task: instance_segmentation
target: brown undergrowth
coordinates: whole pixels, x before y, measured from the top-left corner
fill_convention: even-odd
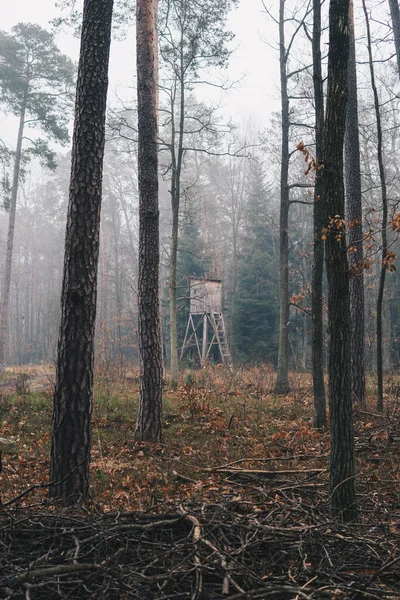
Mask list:
[[[36,390],[11,384],[2,388],[0,436],[16,442],[5,447],[0,482],[3,507],[2,525],[10,560],[7,566],[7,552],[1,560],[0,567],[9,595],[32,593],[44,579],[49,582],[36,597],[195,598],[400,598],[399,558],[400,520],[400,478],[399,471],[400,421],[397,404],[399,383],[393,377],[386,389],[386,413],[376,415],[371,394],[369,406],[355,411],[355,435],[359,523],[345,527],[330,522],[327,484],[329,460],[329,434],[312,428],[312,395],[310,375],[292,374],[292,393],[285,397],[273,395],[274,373],[266,366],[232,372],[222,367],[210,367],[184,373],[178,391],[165,393],[163,444],[146,444],[133,441],[139,382],[137,370],[100,373],[96,379],[91,466],[93,499],[87,515],[63,513],[46,503],[52,399],[48,373],[34,372]],[[37,536],[40,528],[52,527],[53,535],[37,541],[37,550],[23,560],[25,549],[13,524],[20,520],[27,535]],[[26,573],[44,567],[66,566],[66,572],[45,573],[31,578]],[[78,581],[61,596],[53,595],[56,581],[71,581]],[[98,545],[88,547],[81,558],[81,550],[92,535],[98,535]],[[56,546],[57,530],[65,542],[64,551]],[[21,576],[14,588],[9,574]],[[141,568],[133,566],[140,555]],[[110,527],[124,525],[110,534]],[[165,514],[171,522],[162,526]],[[164,550],[154,555],[157,544]],[[79,563],[89,566],[79,572]]]

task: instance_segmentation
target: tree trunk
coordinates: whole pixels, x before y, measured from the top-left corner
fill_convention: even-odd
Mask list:
[[[324,224],[324,199],[322,189],[322,170],[317,169],[315,175],[314,204],[313,226],[314,230],[314,255],[312,279],[312,365],[314,404],[314,416],[313,421],[314,427],[319,428],[326,427],[326,404],[324,374],[323,329],[323,299],[322,295],[324,251],[322,236],[322,231]],[[315,106],[316,162],[318,166],[323,158],[324,102],[321,57],[321,0],[313,0],[313,75]]]
[[[288,268],[289,253],[288,238],[289,194],[288,180],[289,162],[289,102],[287,86],[287,53],[285,45],[285,0],[280,0],[279,27],[280,67],[281,99],[282,133],[281,160],[280,193],[280,246],[279,269],[280,278],[279,283],[280,316],[279,323],[279,342],[277,376],[275,387],[275,394],[285,394],[289,392],[288,367],[289,341],[288,336],[289,312],[289,291]]]
[[[377,402],[377,409],[382,412],[383,408],[383,306],[385,282],[386,275],[388,246],[387,235],[388,205],[386,180],[383,156],[383,142],[379,100],[375,79],[374,66],[373,61],[371,36],[369,20],[365,0],[362,1],[365,18],[367,34],[367,42],[371,83],[374,99],[377,133],[377,154],[382,201],[382,219],[381,228],[382,232],[381,251],[381,263],[378,290],[377,307],[377,338],[376,342],[377,350],[377,383],[378,387]]]
[[[114,194],[110,192],[111,208],[111,216],[113,231],[114,269],[114,290],[115,304],[114,319],[113,319],[116,330],[116,334],[113,335],[114,341],[114,350],[113,355],[116,360],[121,373],[122,373],[123,363],[122,332],[122,318],[123,312],[122,287],[121,262],[119,253],[120,223],[120,218],[117,205],[117,200]]]
[[[400,12],[398,0],[389,0],[389,4],[392,22],[392,23],[396,53],[398,70],[399,75],[400,77]]]
[[[0,373],[4,372],[8,338],[9,316],[9,304],[11,281],[12,262],[16,216],[16,206],[19,183],[23,136],[25,121],[26,103],[27,99],[24,98],[22,105],[19,122],[19,126],[14,164],[12,190],[10,203],[7,241],[5,263],[1,291],[2,296],[0,310]]]
[[[183,60],[183,34],[182,32],[180,46],[179,103],[179,119],[178,142],[177,149],[173,148],[172,173],[172,187],[171,194],[172,216],[171,250],[170,261],[170,340],[171,362],[170,383],[172,388],[176,387],[178,383],[178,348],[177,325],[177,263],[179,232],[179,219],[181,184],[181,178],[183,154],[183,142],[185,119],[185,74]],[[172,143],[175,144],[175,123],[172,139]],[[172,107],[172,120],[174,120],[174,107]],[[174,93],[172,102],[174,102],[175,95]]]
[[[390,306],[391,297],[389,284],[391,279],[387,280],[385,289],[386,293],[385,296],[386,296],[385,300],[383,304],[383,354],[382,358],[383,364],[383,373],[391,372],[392,366],[392,335],[391,337],[392,328]]]
[[[72,154],[72,159],[61,306],[61,321],[58,348],[56,380],[54,403],[50,477],[57,483],[48,489],[50,497],[59,499],[64,505],[87,501],[89,497],[90,423],[92,407],[92,399],[96,303],[103,157],[104,151],[106,103],[108,83],[108,68],[113,0],[85,0],[84,4]]]
[[[330,491],[333,516],[349,521],[356,517],[354,447],[352,413],[351,378],[351,329],[349,294],[349,276],[346,245],[344,211],[343,151],[346,115],[346,98],[349,33],[349,0],[331,0],[329,18],[330,35],[329,42],[327,102],[326,109],[324,147],[323,190],[325,194],[326,234],[326,260],[328,287],[328,318],[330,338],[329,367],[329,391],[331,447],[330,456]]]
[[[139,195],[139,272],[138,295],[139,323],[139,343],[141,382],[139,408],[135,439],[146,441],[160,441],[162,432],[162,396],[163,372],[159,288],[159,227],[158,182],[157,109],[157,67],[156,48],[157,44],[156,21],[152,0],[137,0],[136,16],[137,24],[137,34],[138,124],[138,173]]]
[[[169,295],[170,323],[170,384],[172,388],[176,388],[178,383],[178,350],[177,327],[177,262],[178,242],[179,220],[179,201],[177,206],[176,196],[173,203],[171,240],[170,253]]]
[[[350,0],[350,35],[348,77],[348,98],[346,120],[345,145],[345,183],[347,206],[347,219],[349,224],[348,243],[350,250],[349,256],[350,274],[350,303],[352,343],[352,394],[353,400],[365,405],[365,370],[364,347],[364,288],[363,245],[363,228],[360,154],[358,116],[357,82],[353,0]]]

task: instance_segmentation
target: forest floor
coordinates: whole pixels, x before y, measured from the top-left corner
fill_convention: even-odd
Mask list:
[[[3,445],[3,469],[0,475],[0,598],[189,598],[193,600],[209,598],[354,598],[400,598],[400,410],[398,403],[400,376],[387,377],[384,414],[377,414],[371,382],[367,407],[355,409],[355,440],[359,521],[348,526],[330,520],[328,487],[329,433],[312,428],[312,391],[310,374],[291,374],[292,392],[285,397],[273,395],[274,372],[265,366],[231,372],[220,366],[185,372],[177,391],[165,390],[163,442],[155,445],[133,441],[139,389],[138,371],[107,368],[97,374],[93,418],[91,470],[92,504],[86,511],[62,511],[47,503],[53,376],[50,366],[8,370],[0,381],[0,437],[12,441]]]

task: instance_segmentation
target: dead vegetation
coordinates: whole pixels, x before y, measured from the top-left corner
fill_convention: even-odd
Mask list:
[[[207,367],[201,371],[187,373],[176,393],[166,392],[163,444],[146,444],[133,442],[138,386],[137,373],[99,374],[93,418],[92,457],[92,504],[87,511],[64,512],[46,502],[51,406],[51,390],[19,391],[7,388],[2,395],[0,436],[15,440],[3,458],[3,471],[0,475],[3,508],[0,514],[0,589],[6,598],[230,598],[400,598],[400,491],[398,462],[400,430],[395,380],[387,387],[386,414],[378,415],[371,406],[356,411],[355,420],[359,522],[348,527],[330,521],[327,486],[329,442],[328,432],[312,430],[312,392],[308,375],[293,375],[293,393],[285,397],[272,396],[273,374],[267,367],[232,373],[222,368]]]

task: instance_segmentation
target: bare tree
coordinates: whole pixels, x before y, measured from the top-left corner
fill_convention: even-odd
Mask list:
[[[350,300],[352,339],[352,388],[353,400],[365,404],[365,371],[364,348],[364,263],[363,240],[363,219],[361,181],[360,147],[359,138],[357,76],[353,0],[350,0],[350,34],[348,76],[348,96],[346,120],[345,145],[345,181],[347,208],[347,219],[349,224],[348,243],[350,250],[349,256],[350,270]]]
[[[172,223],[170,253],[169,297],[170,317],[170,340],[171,368],[170,379],[172,387],[176,386],[178,374],[177,305],[177,267],[179,216],[181,197],[182,169],[187,148],[185,148],[185,133],[193,131],[193,126],[188,126],[188,97],[195,84],[201,80],[200,73],[205,69],[212,67],[226,67],[230,53],[228,42],[233,38],[232,34],[224,29],[228,13],[237,0],[202,0],[198,3],[187,0],[169,0],[162,7],[160,23],[160,55],[167,73],[166,80],[161,86],[161,90],[168,99],[168,105],[166,123],[170,129],[169,138],[163,141],[169,152],[170,158]],[[207,119],[198,119],[195,114],[192,121],[199,132],[207,129]]]
[[[392,22],[392,23],[396,53],[398,72],[400,77],[400,12],[398,0],[389,0],[389,4]]]
[[[313,325],[312,348],[312,362],[314,405],[314,426],[320,428],[326,426],[326,405],[324,375],[323,328],[323,272],[324,250],[322,236],[322,231],[324,224],[324,197],[322,187],[322,169],[320,168],[324,150],[323,142],[324,130],[324,101],[321,56],[321,0],[313,0],[313,35],[312,39],[313,59],[313,75],[315,106],[315,125],[316,163],[314,197],[314,213],[313,217],[314,239],[313,273],[312,280],[312,319]]]
[[[364,13],[367,33],[367,40],[371,85],[373,92],[376,122],[377,140],[377,155],[382,203],[382,214],[381,229],[382,233],[381,248],[381,262],[379,279],[376,318],[377,376],[378,393],[377,404],[377,409],[383,411],[383,304],[387,264],[388,243],[387,236],[388,208],[387,187],[383,154],[383,140],[379,98],[376,83],[374,66],[372,52],[372,44],[369,18],[365,1],[366,0],[362,0],[363,9]]]
[[[343,167],[343,152],[346,115],[346,98],[349,37],[349,0],[330,0],[329,29],[328,84],[325,123],[323,183],[323,192],[325,196],[326,262],[328,286],[328,317],[330,340],[329,363],[329,393],[331,446],[330,457],[330,484],[331,502],[333,515],[347,521],[354,519],[356,515],[354,448],[352,412],[351,377],[351,327],[349,293],[349,275],[345,234],[345,213]]]
[[[288,53],[285,44],[285,0],[280,0],[279,9],[279,45],[280,67],[281,101],[281,115],[282,137],[281,149],[280,200],[280,221],[279,225],[280,239],[280,250],[279,275],[280,279],[279,290],[280,309],[279,330],[279,343],[277,377],[274,391],[279,394],[286,394],[289,390],[288,370],[289,342],[288,328],[289,318],[289,270],[288,266],[289,256],[288,230],[289,226],[289,188],[288,184],[289,170],[289,129],[290,125],[289,112],[288,82],[287,69]]]
[[[289,213],[290,203],[289,168],[290,157],[289,144],[289,136],[291,124],[290,101],[288,88],[289,80],[306,68],[302,68],[289,71],[288,64],[294,41],[304,26],[305,20],[309,12],[310,2],[305,1],[303,13],[299,18],[297,7],[292,20],[293,29],[287,43],[285,37],[285,28],[287,21],[285,8],[286,0],[279,0],[279,17],[277,21],[279,29],[279,53],[281,96],[281,160],[280,183],[280,216],[279,227],[280,243],[279,266],[279,294],[280,308],[279,331],[279,342],[277,376],[275,387],[275,394],[286,394],[289,390],[289,380],[288,376],[289,364],[289,236]]]

